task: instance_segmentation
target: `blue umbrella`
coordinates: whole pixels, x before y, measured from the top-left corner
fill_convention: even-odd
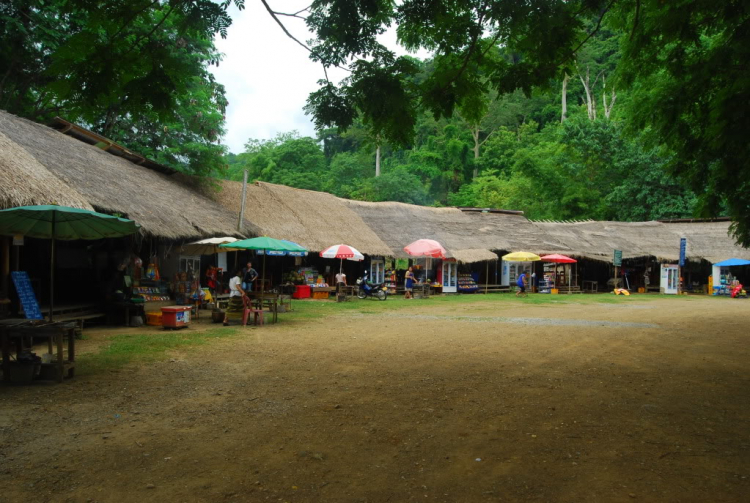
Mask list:
[[[726,267],[735,266],[750,265],[750,260],[747,260],[735,258],[731,258],[720,262],[713,264],[715,266]]]

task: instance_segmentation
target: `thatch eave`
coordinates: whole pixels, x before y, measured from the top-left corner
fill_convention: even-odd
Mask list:
[[[241,231],[236,229],[237,215],[215,204],[177,174],[169,176],[110,154],[93,145],[85,143],[51,128],[0,111],[0,131],[14,143],[23,149],[48,172],[77,192],[90,207],[124,215],[140,224],[142,234],[168,240],[192,240],[209,237],[231,235],[239,238],[254,235],[257,228],[246,222]]]

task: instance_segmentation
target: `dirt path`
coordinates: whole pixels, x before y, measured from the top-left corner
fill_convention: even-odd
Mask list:
[[[480,300],[473,304],[418,301],[392,313],[346,312],[258,329],[156,362],[96,376],[82,376],[61,385],[0,387],[0,501],[107,501],[324,501],[328,502],[479,501],[743,501],[750,491],[750,357],[750,301],[703,298],[663,299],[617,304],[528,305],[521,301]]]

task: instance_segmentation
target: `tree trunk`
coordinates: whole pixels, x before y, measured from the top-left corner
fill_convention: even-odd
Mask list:
[[[579,77],[584,87],[585,92],[586,96],[587,112],[589,120],[596,120],[596,103],[594,98],[592,89],[596,83],[597,78],[594,83],[594,85],[591,84],[590,79],[590,69],[587,65],[587,69],[585,78],[581,75],[579,70]]]
[[[565,121],[567,117],[567,87],[570,77],[566,71],[562,84],[562,92],[561,101],[562,107],[561,120],[561,124]]]
[[[607,103],[606,88],[606,81],[603,77],[603,105],[605,117],[608,121],[610,118],[611,112],[614,106],[616,99],[616,91],[614,85],[612,88],[612,92],[611,99],[609,107]]]
[[[475,164],[473,172],[473,177],[475,180],[478,176],[478,167],[476,163],[479,159],[480,151],[479,133],[480,133],[479,125],[478,124],[473,127],[471,131],[474,142],[474,148],[473,146]]]
[[[375,175],[376,177],[380,176],[381,172],[380,163],[380,158],[381,148],[379,144],[378,143],[376,150],[376,166]]]

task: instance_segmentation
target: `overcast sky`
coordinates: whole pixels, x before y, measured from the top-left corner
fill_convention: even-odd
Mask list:
[[[228,101],[225,142],[231,152],[241,153],[248,139],[270,139],[278,133],[298,130],[301,134],[315,136],[314,126],[303,110],[308,94],[318,88],[317,81],[324,78],[322,66],[309,60],[307,51],[285,35],[281,29],[269,15],[260,0],[248,0],[244,11],[238,11],[236,7],[231,8],[232,23],[226,39],[217,37],[216,46],[225,56],[219,67],[213,67],[212,71],[220,83],[224,84]],[[312,37],[302,20],[291,18],[280,18],[295,37],[304,42]],[[268,3],[276,10],[284,12],[295,12],[309,5],[309,0],[272,0]],[[391,30],[383,36],[381,42],[393,49],[397,49],[395,31]],[[336,82],[348,75],[345,71],[334,68],[329,70],[329,78]],[[426,53],[415,55],[424,59]],[[396,50],[400,54],[405,54],[404,50]]]

